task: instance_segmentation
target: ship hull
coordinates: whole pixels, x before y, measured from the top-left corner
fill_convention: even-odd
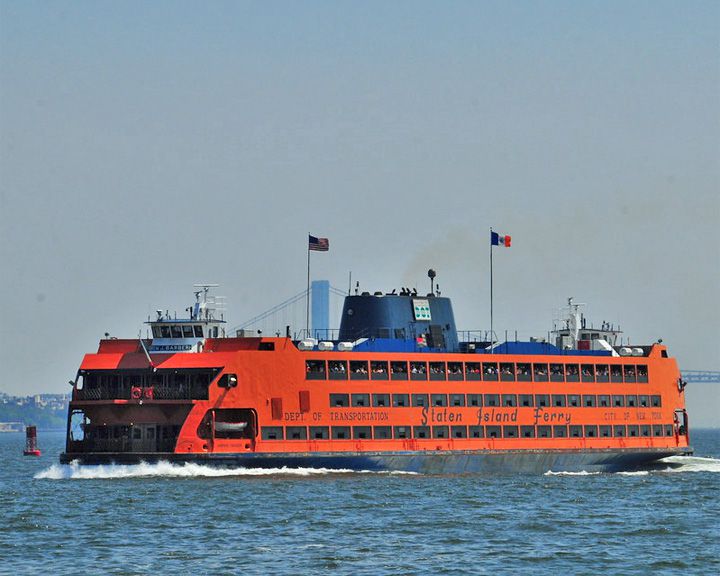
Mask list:
[[[178,464],[191,463],[227,468],[233,467],[266,469],[287,468],[319,468],[337,470],[403,472],[427,474],[480,474],[515,473],[542,474],[549,471],[558,472],[611,472],[636,470],[650,467],[664,457],[692,454],[692,448],[574,450],[525,450],[389,452],[322,452],[285,454],[271,453],[214,453],[204,454],[160,453],[87,453],[81,454],[63,453],[60,458],[61,463],[68,464],[74,462],[86,465],[150,463],[164,461]]]

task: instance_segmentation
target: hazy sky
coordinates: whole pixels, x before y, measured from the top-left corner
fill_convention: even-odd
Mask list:
[[[231,322],[240,322],[302,290],[306,279],[306,233],[330,237],[331,252],[313,255],[313,275],[345,288],[349,271],[368,290],[427,284],[426,269],[435,268],[444,294],[453,298],[459,328],[489,328],[488,227],[513,235],[513,248],[495,252],[495,328],[546,333],[554,311],[569,295],[588,304],[591,318],[619,323],[635,344],[663,338],[684,369],[720,370],[720,3],[714,2],[127,2],[0,2],[0,244],[2,315],[0,390],[11,393],[66,392],[84,352],[93,351],[103,333],[134,338],[147,314],[156,308],[185,309],[194,282],[220,282]],[[717,388],[708,388],[693,423],[709,423],[720,402]]]

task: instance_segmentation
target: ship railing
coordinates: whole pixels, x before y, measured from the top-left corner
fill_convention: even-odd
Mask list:
[[[113,385],[87,386],[80,388],[76,388],[73,393],[73,401],[110,400],[188,400],[201,400],[208,399],[208,386],[204,384],[179,384],[175,385],[165,384],[158,384],[149,386]]]

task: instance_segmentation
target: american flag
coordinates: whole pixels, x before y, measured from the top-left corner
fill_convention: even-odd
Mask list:
[[[313,251],[329,251],[329,238],[320,238],[309,235],[309,241],[308,250]]]

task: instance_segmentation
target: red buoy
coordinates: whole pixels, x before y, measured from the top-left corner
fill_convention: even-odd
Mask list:
[[[24,455],[29,456],[41,456],[41,451],[37,447],[37,433],[36,426],[26,426],[26,447],[24,451]]]

